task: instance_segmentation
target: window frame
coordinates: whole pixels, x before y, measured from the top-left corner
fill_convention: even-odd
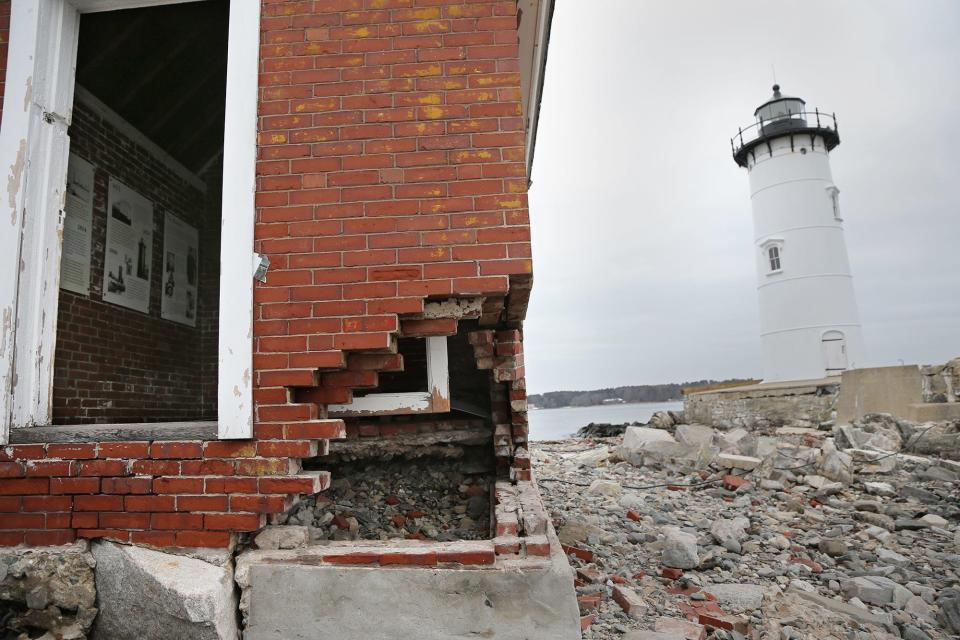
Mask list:
[[[764,267],[764,271],[767,276],[777,275],[783,273],[783,264],[784,242],[782,238],[771,238],[760,244],[759,248],[763,255]],[[775,249],[777,253],[776,258],[777,264],[777,268],[773,268],[773,258],[770,253]]]
[[[0,166],[9,167],[9,198],[2,198],[0,219],[9,220],[13,228],[0,235],[0,270],[17,276],[0,279],[0,446],[10,441],[10,429],[49,425],[53,417],[51,404],[65,186],[69,141],[67,133],[72,117],[80,18],[83,13],[167,5],[203,0],[12,0],[3,111],[0,121]],[[223,192],[222,215],[232,223],[221,225],[220,303],[217,436],[222,439],[249,438],[253,436],[252,362],[253,358],[253,266],[259,262],[254,249],[256,144],[260,26],[260,2],[231,2],[229,20],[223,183],[238,186]]]
[[[327,406],[329,417],[346,417],[419,414],[424,413],[445,413],[451,410],[447,337],[443,336],[426,337],[427,371],[426,392],[373,393],[354,398],[350,404],[332,404]]]
[[[839,196],[840,190],[836,185],[830,185],[825,189],[830,199],[832,207],[834,220],[842,222],[843,218],[840,212]]]

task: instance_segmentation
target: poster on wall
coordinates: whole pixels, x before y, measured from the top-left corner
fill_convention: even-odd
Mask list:
[[[149,309],[151,267],[153,241],[153,203],[115,179],[111,177],[108,190],[103,296],[104,301],[146,313]]]
[[[60,270],[60,288],[86,296],[89,296],[94,177],[94,165],[70,153],[67,174],[67,181],[64,211],[64,221]]]
[[[199,273],[198,250],[198,230],[168,212],[164,218],[163,267],[163,289],[161,299],[161,317],[172,321],[196,327],[198,279]]]

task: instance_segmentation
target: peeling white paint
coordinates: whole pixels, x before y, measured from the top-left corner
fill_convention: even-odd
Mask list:
[[[26,138],[21,138],[15,160],[10,166],[10,173],[7,186],[9,206],[11,210],[11,225],[16,226],[18,221],[17,218],[17,199],[20,192],[23,172],[26,160],[27,141]]]

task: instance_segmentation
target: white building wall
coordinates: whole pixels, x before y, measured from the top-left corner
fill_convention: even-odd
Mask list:
[[[756,147],[748,161],[755,236],[755,251],[764,373],[767,382],[818,378],[840,371],[827,369],[826,349],[837,346],[823,344],[824,333],[841,331],[847,367],[852,368],[862,363],[863,343],[844,236],[841,205],[839,218],[835,216],[832,179],[828,155],[822,138],[795,134],[792,141],[788,135]],[[780,248],[781,270],[771,273],[768,248],[774,245]]]

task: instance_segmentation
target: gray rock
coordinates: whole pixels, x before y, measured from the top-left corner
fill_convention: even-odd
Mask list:
[[[763,589],[760,585],[748,584],[734,584],[716,584],[705,587],[705,591],[714,595],[721,606],[723,606],[733,612],[742,612],[755,610],[761,608],[763,597]]]
[[[87,541],[69,545],[50,547],[0,549],[0,601],[18,604],[2,622],[4,630],[32,627],[46,630],[54,635],[83,637],[97,615],[94,561],[88,550]],[[16,610],[21,607],[27,609],[21,613]]]
[[[662,555],[662,562],[665,566],[684,569],[690,569],[699,565],[699,558],[696,537],[675,527],[664,527],[662,531],[664,535]]]
[[[820,474],[828,479],[846,484],[852,483],[853,479],[853,465],[852,458],[848,455],[837,450],[829,439],[824,443],[823,455],[820,461],[818,469]]]
[[[884,548],[877,549],[877,556],[880,561],[888,564],[892,564],[896,566],[904,566],[910,563],[909,559],[901,554]]]
[[[96,560],[96,584],[100,611],[94,630],[96,636],[113,640],[161,640],[178,637],[200,640],[235,640],[238,636],[236,614],[237,606],[231,569],[215,566],[197,559],[171,555],[143,548],[102,541],[93,545],[92,552]]]
[[[902,638],[905,640],[931,640],[930,636],[914,625],[905,625],[902,632]]]
[[[308,527],[304,526],[284,525],[286,526],[271,526],[264,529],[255,537],[254,541],[257,547],[261,549],[292,549],[306,545],[309,541],[309,532]]]
[[[867,492],[874,495],[885,496],[897,496],[897,491],[891,484],[883,482],[865,482],[864,486]]]
[[[848,548],[846,543],[842,540],[825,538],[820,540],[818,548],[821,552],[833,557],[841,556],[847,553]]]
[[[931,491],[918,487],[910,485],[905,485],[900,487],[899,494],[902,497],[926,504],[934,504],[940,501],[939,496]]]
[[[941,625],[947,630],[951,632],[960,634],[960,590],[953,588],[943,590],[937,602],[940,608],[937,618]]]
[[[677,426],[674,432],[674,437],[677,441],[690,447],[703,448],[708,448],[712,445],[714,437],[714,430],[710,427],[702,425],[693,425],[683,424]]]
[[[750,524],[749,519],[742,517],[731,519],[719,518],[715,520],[710,528],[710,533],[717,543],[734,553],[740,553],[741,549],[741,542],[747,538],[746,529]]]
[[[603,495],[613,497],[619,496],[622,492],[622,486],[616,481],[601,479],[599,478],[592,481],[590,485],[587,489],[587,492],[592,495]]]
[[[820,595],[814,592],[808,592],[790,587],[789,592],[795,594],[803,599],[836,613],[844,615],[864,624],[873,624],[879,626],[892,624],[892,616],[888,614],[877,615],[868,610],[851,605],[835,599]]]
[[[844,594],[849,599],[857,598],[864,602],[875,604],[887,604],[893,601],[894,588],[899,585],[891,579],[880,576],[860,576],[852,579],[844,585]]]

